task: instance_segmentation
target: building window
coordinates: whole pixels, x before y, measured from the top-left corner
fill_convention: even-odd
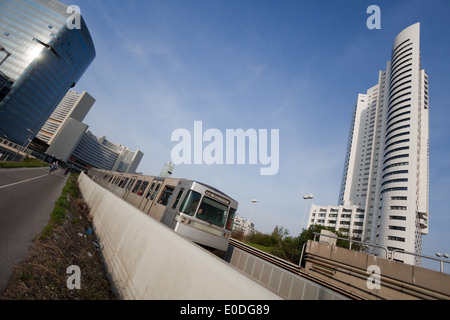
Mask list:
[[[388,240],[398,241],[403,242],[405,242],[405,238],[401,237],[392,236],[388,236]]]
[[[406,231],[406,228],[401,226],[389,226],[389,229],[392,230]]]
[[[383,172],[384,171],[390,168],[398,166],[404,166],[409,165],[409,162],[398,162],[400,163],[395,163],[391,165],[389,165],[383,168]]]
[[[396,220],[401,220],[405,221],[406,219],[406,217],[404,216],[399,216],[391,215],[390,214],[389,219]]]
[[[395,152],[405,150],[409,150],[409,146],[405,146],[407,147],[402,147],[394,149],[391,150],[385,153],[384,157],[385,157],[389,154]]]
[[[393,196],[392,195],[391,200],[407,200],[407,197],[405,196]]]
[[[394,171],[386,174],[382,177],[383,179],[388,176],[392,175],[401,174],[408,174],[408,170],[397,170],[399,171]]]
[[[400,158],[405,158],[409,157],[409,154],[401,154],[403,155],[399,155],[391,157],[385,160],[383,163],[384,164],[392,160],[394,160]]]
[[[408,182],[408,179],[407,178],[404,178],[400,179],[395,179],[386,181],[382,183],[382,187],[383,186],[387,184],[393,183],[404,182]]]
[[[390,209],[393,210],[407,210],[407,207],[405,206],[390,206]]]
[[[406,132],[400,133],[390,137],[389,139],[385,140],[385,144],[386,143],[391,140],[395,138],[401,136],[408,135],[411,133],[408,131]]]

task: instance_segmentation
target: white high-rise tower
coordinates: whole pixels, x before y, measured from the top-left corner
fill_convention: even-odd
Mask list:
[[[421,253],[423,235],[428,233],[429,129],[428,76],[421,67],[420,50],[420,23],[416,23],[404,30],[395,38],[390,59],[385,70],[379,73],[378,84],[368,90],[366,94],[359,94],[353,115],[339,200],[339,205],[348,206],[357,206],[364,211],[364,220],[361,240],[385,247],[389,250],[417,253]],[[420,259],[410,254],[395,253],[394,259],[410,264],[420,264]],[[311,209],[310,222],[315,219]],[[349,233],[353,232],[350,226]]]
[[[39,139],[50,145],[51,145],[58,133],[70,117],[80,122],[82,122],[89,111],[95,102],[94,98],[86,92],[79,94],[75,91],[69,90],[45,123],[36,136]]]

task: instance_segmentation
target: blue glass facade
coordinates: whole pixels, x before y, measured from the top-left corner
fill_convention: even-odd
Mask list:
[[[93,167],[101,169],[121,172],[134,173],[138,166],[143,156],[142,151],[132,151],[128,148],[119,144],[114,144],[107,140],[105,136],[98,138],[92,134],[88,129],[83,135],[73,152],[71,160],[74,163],[81,166],[85,166],[86,168]]]
[[[68,19],[74,16],[71,10],[67,13],[67,6],[55,0],[0,0],[0,136],[22,145],[27,144],[27,140],[34,137],[67,92],[80,78],[95,58],[95,48],[88,29],[82,17],[79,29],[68,27]]]

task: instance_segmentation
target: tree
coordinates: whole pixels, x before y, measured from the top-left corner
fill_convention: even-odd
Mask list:
[[[320,233],[323,229],[331,231],[341,238],[349,238],[340,232],[330,227],[326,227],[318,225],[313,225],[301,232],[299,236],[293,237],[289,235],[289,231],[282,226],[281,227],[277,225],[271,234],[265,234],[258,232],[250,236],[248,240],[250,243],[266,247],[269,253],[293,263],[298,264],[300,259],[301,252],[305,243],[309,240],[314,240],[314,233]],[[337,246],[345,248],[349,248],[349,241],[338,239],[336,243]],[[351,249],[357,249],[357,245],[353,244]]]
[[[323,230],[327,230],[332,232],[336,234],[336,236],[342,238],[347,238],[348,240],[348,237],[331,227],[327,227],[319,225],[312,225],[307,229],[303,230],[301,234],[299,235],[300,239],[300,244],[301,246],[309,240],[313,240],[315,235],[313,234],[316,233],[320,233],[322,229]],[[345,240],[337,239],[336,246],[345,248],[349,248],[349,242]]]

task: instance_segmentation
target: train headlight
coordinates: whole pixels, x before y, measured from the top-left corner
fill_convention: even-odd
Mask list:
[[[190,219],[186,217],[185,218],[184,216],[180,218],[179,222],[183,224],[187,224],[186,225],[190,223]]]

